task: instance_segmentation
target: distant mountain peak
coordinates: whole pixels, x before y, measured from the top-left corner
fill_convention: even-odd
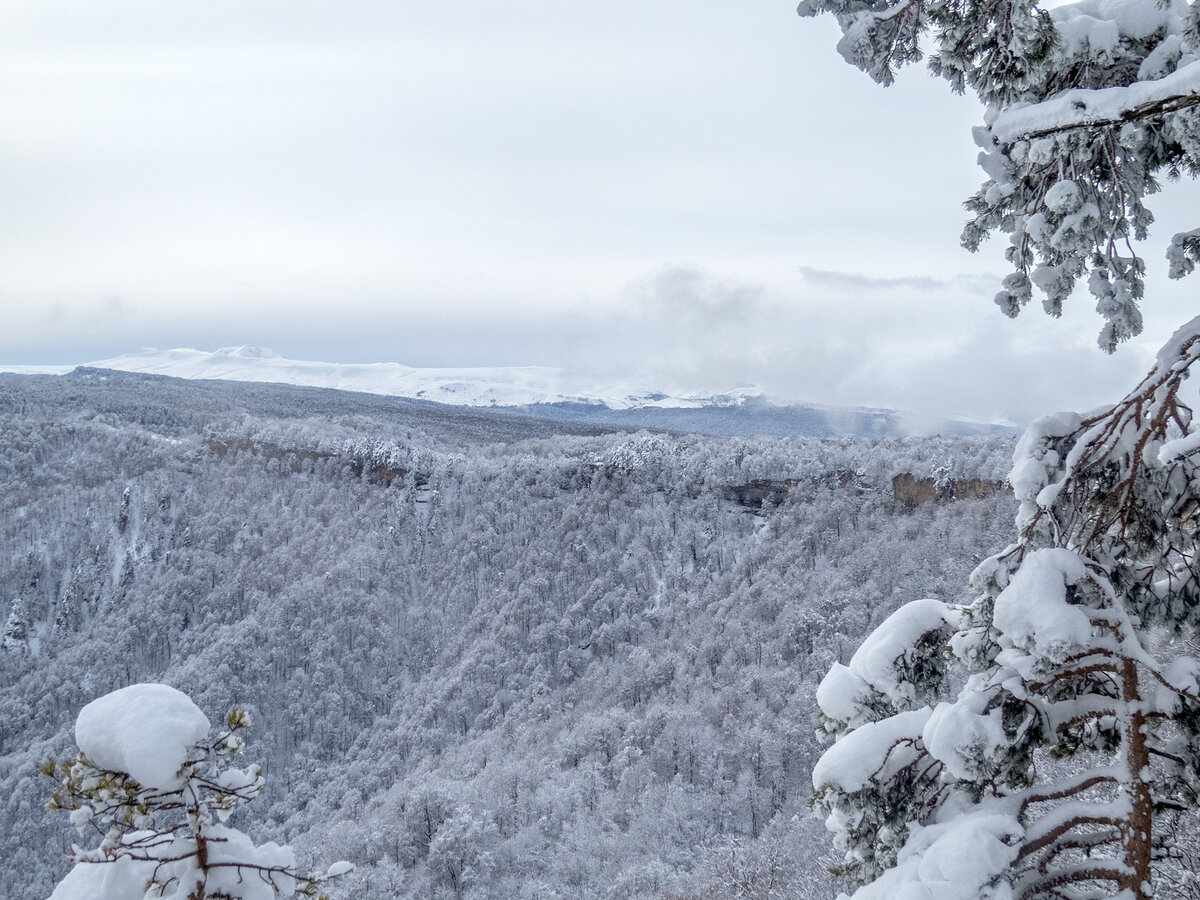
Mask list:
[[[242,345],[218,348],[213,355],[219,355],[247,359],[281,359],[282,355],[272,349],[253,345]]]

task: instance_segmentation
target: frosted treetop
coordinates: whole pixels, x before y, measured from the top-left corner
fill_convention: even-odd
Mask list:
[[[75,728],[76,742],[83,754],[97,766],[107,770],[127,773],[143,786],[166,791],[178,789],[182,782],[178,773],[186,760],[189,749],[204,738],[210,728],[209,720],[190,698],[178,690],[162,684],[135,684],[107,694],[86,705],[78,715]]]

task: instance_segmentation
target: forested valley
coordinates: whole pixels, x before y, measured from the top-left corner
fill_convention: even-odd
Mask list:
[[[254,716],[246,756],[264,764],[267,790],[244,814],[259,836],[293,844],[304,858],[351,859],[358,867],[338,892],[357,898],[493,897],[736,898],[835,895],[827,835],[807,807],[812,767],[819,754],[813,696],[822,676],[899,604],[921,597],[962,601],[971,568],[1010,540],[1015,503],[1008,495],[902,504],[892,497],[897,474],[945,485],[1005,478],[1012,438],[840,439],[702,437],[571,424],[287,386],[220,384],[82,371],[59,378],[0,376],[0,621],[0,896],[42,898],[63,875],[74,830],[43,808],[51,786],[36,770],[41,761],[71,753],[74,717],[83,704],[122,685],[159,680],[185,691],[214,720],[236,703]]]

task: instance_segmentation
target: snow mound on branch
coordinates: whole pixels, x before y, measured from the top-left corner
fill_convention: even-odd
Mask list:
[[[1061,548],[1045,548],[1028,555],[1007,587],[995,598],[994,625],[1014,647],[1036,657],[1054,659],[1076,647],[1083,646],[1090,641],[1092,633],[1091,619],[1086,608],[1067,602],[1067,588],[1092,579],[1081,558],[1072,551]],[[1005,659],[1009,664],[1015,663],[1016,659]]]
[[[1200,429],[1186,436],[1165,442],[1159,449],[1158,460],[1161,465],[1167,466],[1179,459],[1195,452],[1200,448]]]
[[[1178,33],[1188,12],[1186,2],[1175,0],[1165,3],[1146,3],[1141,0],[1077,0],[1048,11],[1069,53],[1077,54],[1086,50],[1112,52],[1123,38],[1145,40],[1161,33]]]
[[[981,810],[951,822],[924,827],[914,825],[909,839],[899,855],[897,865],[854,894],[854,900],[995,900],[1009,900],[1013,895],[1011,887],[1004,883],[992,884],[1015,860],[1023,830],[1015,818],[1004,813]]]
[[[829,718],[845,724],[851,727],[855,727],[869,721],[868,710],[872,694],[870,685],[848,667],[839,663],[834,663],[819,685],[816,692],[816,701],[821,712]]]
[[[820,710],[828,717],[854,728],[873,718],[871,708],[877,706],[880,695],[885,698],[893,709],[902,710],[912,708],[922,701],[912,679],[912,669],[920,665],[920,645],[925,635],[936,634],[945,640],[948,626],[956,628],[960,617],[959,610],[935,599],[922,599],[908,603],[889,616],[867,637],[846,666],[835,663],[818,687],[816,698]]]
[[[128,857],[121,857],[112,862],[98,863],[78,863],[57,886],[48,900],[143,900],[146,894],[146,887],[153,875],[157,862],[153,860],[135,860]]]
[[[908,661],[921,638],[930,633],[942,631],[946,625],[956,625],[958,618],[956,611],[944,603],[935,599],[921,599],[906,604],[893,613],[868,637],[854,654],[849,665],[850,670],[894,701],[911,701],[914,695],[913,684],[897,672],[897,664]]]
[[[269,842],[257,847],[248,836],[239,830],[215,824],[206,829],[209,868],[206,876],[194,863],[194,843],[183,837],[136,830],[122,837],[122,844],[144,857],[119,855],[113,860],[78,862],[56,888],[49,900],[139,900],[160,896],[174,900],[193,897],[202,891],[204,897],[228,897],[240,900],[276,900],[294,896],[300,886],[293,874],[296,862],[292,848]],[[343,861],[330,866],[330,874],[344,874],[354,869],[353,865]],[[163,894],[146,888],[157,873],[160,884],[168,885]]]
[[[231,896],[246,900],[276,900],[293,895],[298,887],[297,880],[289,873],[295,870],[296,862],[292,848],[271,842],[256,846],[248,836],[239,830],[214,824],[208,828],[210,869],[204,886],[208,896],[215,897]],[[198,870],[193,869],[186,873],[180,873],[180,897],[191,895],[185,891],[189,875],[198,880]]]
[[[210,728],[209,720],[186,694],[163,684],[135,684],[100,697],[85,706],[78,715],[75,730],[76,742],[82,753],[94,764],[102,769],[126,773],[143,786],[165,791],[177,790],[183,782],[178,773],[191,747],[204,738]]]
[[[1123,115],[1140,107],[1163,102],[1200,91],[1200,62],[1192,62],[1159,79],[1136,82],[1130,85],[1095,89],[1075,89],[1064,91],[1047,100],[1030,105],[1015,104],[996,117],[991,126],[991,134],[1002,143],[1010,143],[1023,139],[1028,135],[1120,120]]]
[[[869,723],[848,734],[827,750],[814,767],[812,779],[816,790],[831,786],[846,792],[858,791],[874,779],[884,782],[893,774],[916,761],[925,752],[918,744],[931,712],[929,706],[922,709],[901,713],[878,722]]]
[[[955,703],[939,703],[927,721],[922,734],[922,738],[930,754],[941,762],[954,777],[967,780],[983,777],[995,763],[997,756],[1003,756],[1008,743],[1003,726],[1001,709],[986,710],[990,698],[988,694],[979,692],[977,684],[970,684]]]
[[[1184,347],[1200,334],[1200,316],[1197,316],[1176,330],[1171,337],[1158,352],[1156,362],[1159,367],[1164,367],[1182,363],[1185,358]]]
[[[1013,455],[1013,467],[1008,477],[1016,498],[1024,503],[1034,501],[1052,478],[1057,476],[1061,461],[1057,452],[1051,448],[1052,442],[1076,431],[1083,421],[1079,414],[1071,412],[1062,412],[1041,417],[1033,422],[1026,430],[1019,441]]]
[[[356,866],[348,861],[342,860],[334,863],[329,866],[326,872],[326,877],[332,878],[336,877],[340,877],[355,871]]]

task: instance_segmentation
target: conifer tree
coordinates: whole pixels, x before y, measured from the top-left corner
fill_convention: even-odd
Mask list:
[[[1157,862],[1171,855],[1159,823],[1164,816],[1196,810],[1200,782],[1200,663],[1186,652],[1200,622],[1196,519],[1200,505],[1200,440],[1179,390],[1200,353],[1200,317],[1181,328],[1159,354],[1154,369],[1123,401],[1094,415],[1053,415],[1031,425],[1018,447],[1010,480],[1020,502],[1017,543],[983,563],[971,578],[979,597],[967,607],[926,600],[903,607],[866,640],[847,666],[835,665],[817,693],[825,731],[837,741],[814,770],[815,801],[845,854],[848,871],[866,884],[855,897],[1151,898]],[[842,28],[841,55],[883,84],[931,47],[930,68],[958,91],[973,90],[986,107],[985,124],[974,131],[987,180],[966,205],[972,215],[961,241],[972,251],[994,230],[1009,236],[1008,258],[1014,268],[995,299],[1005,313],[1015,317],[1038,288],[1046,312],[1057,316],[1074,286],[1085,280],[1105,323],[1098,343],[1107,352],[1140,331],[1145,266],[1131,242],[1144,239],[1154,218],[1145,204],[1164,178],[1200,172],[1200,4],[1177,0],[1087,0],[1046,10],[1027,0],[803,0],[801,15],[833,12]],[[1200,259],[1200,229],[1173,236],[1167,254],[1171,278],[1189,274]]]
[[[0,635],[0,650],[16,652],[29,652],[29,637],[30,619],[27,604],[18,596],[12,602],[9,615],[3,631]]]
[[[1200,782],[1200,662],[1184,651],[1200,620],[1200,565],[1196,547],[1200,489],[1200,439],[1178,390],[1200,354],[1200,317],[1164,347],[1152,372],[1123,401],[1097,415],[1051,415],[1031,426],[1017,448],[1011,480],[1020,502],[1017,542],[978,567],[971,580],[980,597],[965,607],[922,599],[899,609],[866,640],[847,666],[835,665],[817,692],[825,730],[839,739],[814,769],[815,798],[846,857],[849,872],[870,883],[857,898],[888,897],[916,884],[940,897],[1046,898],[1100,896],[1151,898],[1155,860],[1170,852],[1154,826],[1163,813],[1195,809]],[[957,668],[962,687],[955,699],[936,702]]]

